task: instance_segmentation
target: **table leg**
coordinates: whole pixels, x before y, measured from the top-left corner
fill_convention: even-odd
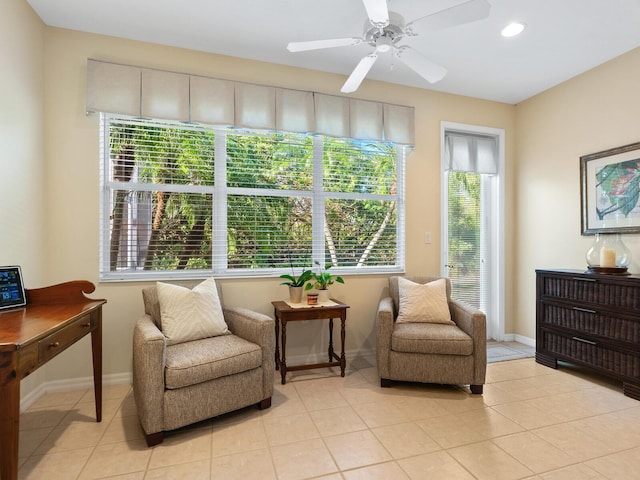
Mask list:
[[[279,336],[279,324],[280,322],[277,309],[274,310],[275,330],[275,366],[276,370],[280,370],[280,358],[279,341],[280,343]]]
[[[97,328],[91,332],[92,354],[93,367],[94,385],[94,391],[96,415],[96,421],[101,423],[102,417],[102,331],[101,309],[91,315],[98,315]]]
[[[341,316],[341,359],[340,357],[341,376],[344,377],[345,375],[346,362],[345,349],[345,332],[346,314]]]
[[[15,377],[16,372],[15,357],[14,352],[2,352],[0,355],[0,406],[2,406],[2,415],[0,415],[0,479],[5,480],[16,480],[18,477],[19,431],[20,405],[20,380]]]
[[[280,366],[281,376],[281,383],[284,385],[286,382],[286,329],[287,321],[283,317],[282,322],[282,331],[281,336],[282,350]]]
[[[332,362],[334,357],[333,338],[333,318],[329,318],[329,337],[328,358],[328,362]]]

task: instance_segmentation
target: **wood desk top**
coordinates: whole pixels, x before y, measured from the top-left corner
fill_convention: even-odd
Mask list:
[[[27,298],[27,306],[0,311],[0,351],[7,351],[19,349],[23,345],[37,341],[61,328],[64,323],[86,314],[106,303],[104,299],[89,299],[83,294],[93,292],[96,288],[90,281],[74,281],[37,289],[26,290]]]

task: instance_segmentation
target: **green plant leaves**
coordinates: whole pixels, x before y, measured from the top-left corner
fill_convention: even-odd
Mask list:
[[[294,287],[301,287],[305,285],[313,276],[313,272],[310,270],[305,270],[299,275],[301,276],[295,277],[294,275],[284,274],[279,277],[288,281],[282,282],[281,285],[286,285]]]

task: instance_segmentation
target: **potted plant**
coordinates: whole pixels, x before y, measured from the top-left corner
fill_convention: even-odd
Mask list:
[[[303,270],[300,275],[296,277],[292,266],[292,274],[286,274],[280,275],[280,278],[288,280],[280,284],[289,286],[289,295],[291,303],[301,303],[303,288],[308,281],[312,279],[314,273],[310,270]]]
[[[306,285],[305,290],[308,290],[314,288],[318,290],[319,296],[318,300],[320,303],[328,301],[329,299],[328,287],[334,283],[340,283],[344,284],[343,278],[339,276],[331,274],[329,271],[332,265],[330,264],[325,264],[324,270],[320,270],[317,272],[312,272],[310,282]],[[319,262],[316,261],[315,264],[320,266]]]

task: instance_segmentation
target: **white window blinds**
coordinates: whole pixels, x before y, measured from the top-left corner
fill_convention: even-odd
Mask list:
[[[86,107],[87,113],[101,112],[167,120],[304,133],[317,133],[335,137],[379,140],[405,145],[414,145],[414,108],[309,92],[264,86],[105,62],[89,59],[87,69],[87,86]]]
[[[498,151],[497,138],[492,136],[458,132],[447,131],[445,134],[445,170],[471,173],[490,174],[497,174],[498,170]]]
[[[398,272],[404,268],[404,159],[409,147],[368,140],[355,140],[296,133],[219,127],[101,114],[101,135],[101,280],[181,278],[193,278],[203,273],[230,276],[270,274],[311,267],[314,262],[329,263],[343,272]]]

